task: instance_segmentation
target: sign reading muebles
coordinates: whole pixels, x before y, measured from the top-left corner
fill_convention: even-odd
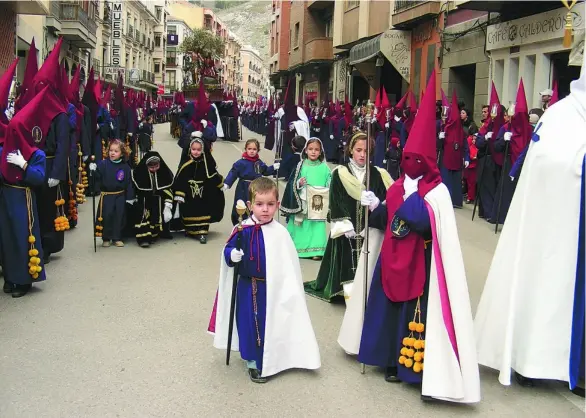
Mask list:
[[[486,50],[491,50],[510,47],[563,38],[564,36],[565,21],[567,13],[567,9],[563,7],[559,9],[489,26],[487,29]],[[573,27],[575,30],[584,28],[584,16],[581,8],[572,8]]]
[[[112,31],[111,54],[111,65],[114,67],[120,67],[121,65],[122,32],[122,2],[112,2]]]

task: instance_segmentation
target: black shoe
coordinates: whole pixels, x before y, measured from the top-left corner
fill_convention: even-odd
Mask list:
[[[387,367],[385,373],[385,381],[393,383],[401,382],[400,381],[397,375],[398,375],[398,371],[397,367]]]
[[[206,244],[207,242],[207,237],[204,235],[203,234],[200,238],[200,243],[202,244]]]
[[[515,378],[518,384],[524,387],[533,387],[534,385],[534,379],[529,378],[525,377],[520,374],[516,372],[515,373]]]
[[[12,297],[15,298],[19,298],[26,295],[30,289],[31,289],[32,285],[14,285],[14,287],[12,293]]]
[[[4,293],[9,294],[13,292],[13,286],[10,282],[4,281],[3,289]]]
[[[261,377],[261,372],[257,369],[250,369],[252,368],[248,369],[250,379],[255,383],[265,383],[267,382],[267,378],[263,377]]]
[[[162,232],[159,236],[161,239],[172,240],[173,238],[172,234],[170,232],[166,231],[164,232]]]
[[[150,247],[150,243],[148,242],[144,242],[140,244],[139,244],[141,248],[148,248]]]
[[[425,402],[430,402],[435,401],[433,400],[435,399],[430,396],[425,395],[421,395],[421,400]]]
[[[45,254],[43,258],[43,262],[45,265],[50,263],[51,259],[50,261],[50,254]]]

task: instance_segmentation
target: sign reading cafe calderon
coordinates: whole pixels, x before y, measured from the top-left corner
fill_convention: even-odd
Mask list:
[[[564,7],[555,10],[530,16],[523,18],[488,26],[487,31],[486,49],[491,50],[529,44],[539,42],[560,39],[564,37],[565,20],[568,10]],[[584,29],[584,21],[583,8],[576,7],[572,9],[573,26],[574,30]]]
[[[410,82],[411,58],[411,33],[412,32],[392,29],[390,29],[381,34],[380,45],[380,50],[388,60],[407,82]]]
[[[111,65],[114,67],[120,67],[121,63],[122,33],[123,28],[122,17],[122,2],[112,2],[112,31],[111,54]]]

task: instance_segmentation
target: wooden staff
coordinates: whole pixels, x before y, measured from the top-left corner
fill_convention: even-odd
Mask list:
[[[369,208],[365,206],[364,227],[364,239],[362,247],[362,251],[364,255],[364,283],[363,318],[363,323],[367,307],[368,278],[369,252]],[[370,186],[370,155],[371,151],[370,149],[371,139],[372,117],[371,111],[369,110],[365,117],[367,131],[366,158],[366,170],[365,179],[366,191],[368,191]],[[361,373],[365,374],[365,364],[361,362]]]
[[[231,298],[230,313],[227,344],[226,365],[229,365],[231,350],[232,338],[234,322],[234,318],[237,286],[238,279],[239,263],[235,263],[233,270],[233,277]],[[238,200],[236,204],[236,211],[238,215],[237,236],[237,240],[236,249],[241,249],[241,243],[242,219],[247,207],[242,200]]]
[[[93,218],[92,216],[93,230],[92,228],[93,236],[94,252],[97,253],[96,232],[96,205],[95,198],[96,200],[95,181],[95,170],[90,170],[90,177],[91,181],[90,183],[92,198],[92,210]],[[91,163],[95,163],[95,157],[93,154],[91,157]]]

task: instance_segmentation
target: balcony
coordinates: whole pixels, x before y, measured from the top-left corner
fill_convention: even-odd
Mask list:
[[[140,83],[149,85],[156,86],[155,79],[155,74],[151,72],[144,70],[143,69]]]
[[[332,0],[316,0],[314,1],[308,1],[307,4],[307,8],[310,10],[322,10],[326,9],[330,7],[334,7],[334,1]]]
[[[136,29],[134,33],[133,42],[136,44],[138,44],[140,40],[140,33],[138,29]]]
[[[87,13],[82,7],[83,3],[67,2],[59,2],[59,14],[53,16],[57,17],[61,24],[60,35],[70,43],[80,48],[95,49],[97,38],[96,40],[97,25],[94,19],[89,17]],[[52,5],[52,13],[56,13],[57,9]]]
[[[14,0],[16,1],[2,1],[2,5],[12,10],[15,14],[34,15],[47,15],[49,11],[46,8],[47,1],[28,0],[30,1]]]
[[[441,7],[441,3],[436,1],[420,1],[396,0],[394,10],[392,17],[392,22],[393,26],[399,29],[410,29],[417,25],[422,21],[438,15]]]
[[[97,75],[101,75],[101,69],[102,71],[101,63],[99,59],[93,58],[92,61],[92,66],[94,69],[94,74]]]
[[[304,59],[304,63],[308,63],[318,61],[329,61],[333,60],[333,42],[332,38],[315,38],[305,44]]]
[[[103,18],[103,24],[108,27],[111,26],[111,9],[108,2],[104,2],[104,6],[103,11],[104,11]]]
[[[176,68],[178,65],[176,58],[167,58],[166,60],[166,64],[167,68]]]
[[[133,38],[134,30],[132,25],[128,25],[127,28],[126,34],[125,34],[128,40],[132,40]]]

